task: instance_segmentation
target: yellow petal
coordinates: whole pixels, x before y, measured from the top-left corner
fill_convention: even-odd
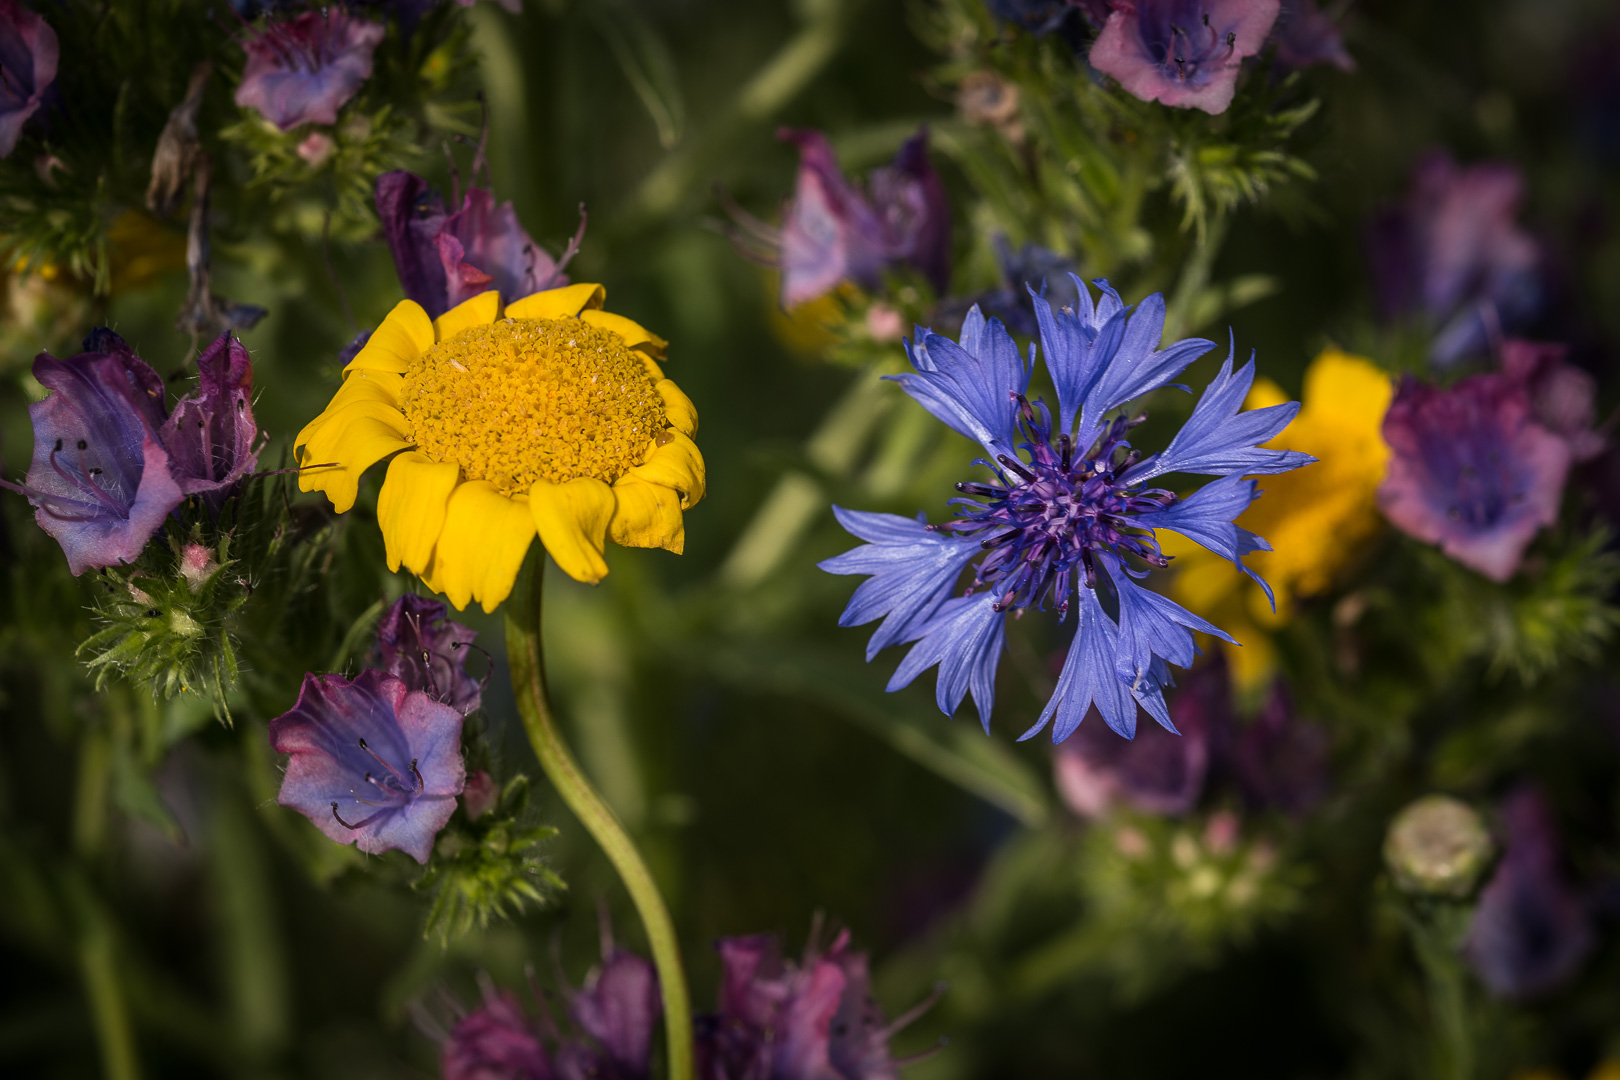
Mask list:
[[[530,507],[541,541],[562,570],[577,580],[593,585],[609,572],[603,556],[606,532],[615,507],[614,491],[598,479],[580,478],[559,484],[541,481],[530,490]]]
[[[413,573],[422,574],[426,572],[445,522],[448,501],[459,477],[459,467],[453,462],[437,462],[418,450],[397,455],[390,463],[378,503],[379,524],[383,533],[389,569],[397,572],[402,564]]]
[[[424,579],[431,589],[444,593],[459,610],[477,599],[486,612],[492,612],[510,593],[536,530],[525,495],[505,496],[486,481],[476,480],[462,483],[451,493],[446,509],[445,521]]]
[[[706,472],[701,453],[689,437],[674,429],[663,433],[652,443],[646,463],[630,470],[628,475],[673,489],[681,494],[681,507],[687,510],[703,498],[706,488]]]
[[[515,319],[553,319],[578,316],[583,309],[600,309],[605,301],[605,289],[598,284],[581,283],[535,293],[511,302],[506,306],[506,316]]]
[[[672,380],[662,379],[657,382],[655,387],[663,402],[670,427],[687,436],[695,435],[698,425],[697,413],[694,405]]]
[[[432,327],[436,341],[443,341],[468,328],[493,323],[499,315],[500,305],[499,293],[494,290],[489,290],[463,302],[433,320]]]
[[[433,327],[424,310],[412,300],[406,300],[399,303],[376,330],[366,344],[343,371],[345,380],[365,368],[403,374],[410,363],[434,344]]]
[[[600,310],[585,310],[578,315],[580,319],[588,324],[619,334],[630,348],[637,348],[656,359],[663,359],[667,350],[667,341],[650,332],[637,323],[624,316]]]
[[[662,381],[666,377],[661,367],[651,356],[641,353],[640,355],[644,366],[648,373],[655,383]]]
[[[684,525],[679,496],[673,489],[625,475],[611,487],[617,504],[610,523],[609,537],[620,546],[645,548],[660,547],[680,555],[684,547]]]
[[[355,502],[360,477],[367,468],[387,455],[411,447],[408,423],[397,410],[378,402],[358,401],[326,416],[326,420],[314,427],[298,450],[300,466],[326,466],[301,468],[299,475],[300,491],[325,491],[337,513],[347,512]]]
[[[305,430],[354,402],[369,401],[399,409],[403,377],[396,373],[370,369],[352,372],[352,377],[345,380],[321,414]],[[295,445],[302,444],[305,440],[302,432]]]

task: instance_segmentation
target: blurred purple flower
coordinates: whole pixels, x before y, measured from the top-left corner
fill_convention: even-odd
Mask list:
[[[663,1010],[655,968],[644,958],[614,946],[610,938],[603,938],[603,964],[589,974],[580,990],[570,995],[569,1016],[589,1039],[564,1042],[557,1051],[558,1076],[564,1080],[643,1080],[650,1075],[652,1033]]]
[[[368,669],[351,681],[335,675],[307,675],[295,707],[268,725],[273,750],[290,755],[277,803],[303,813],[328,837],[341,844],[356,843],[361,851],[374,854],[398,848],[425,865],[436,836],[453,814],[466,777],[460,745],[462,714],[390,675]]]
[[[1501,808],[1505,852],[1491,879],[1481,891],[1463,947],[1465,958],[1488,988],[1497,996],[1523,999],[1547,992],[1572,977],[1596,942],[1590,913],[1561,870],[1559,843],[1551,812],[1540,792],[1527,786],[1512,794]]]
[[[1491,162],[1460,169],[1446,153],[1435,150],[1418,163],[1406,201],[1376,218],[1369,234],[1369,251],[1381,311],[1390,320],[1420,314],[1436,330],[1429,357],[1436,366],[1447,366],[1484,348],[1490,340],[1527,322],[1540,309],[1539,246],[1515,221],[1523,196],[1523,174],[1511,165]]]
[[[818,951],[815,929],[799,966],[782,958],[779,940],[770,934],[722,938],[718,944],[723,970],[718,1013],[698,1017],[695,1026],[698,1077],[702,1080],[895,1080],[899,1074],[888,1050],[888,1039],[931,1002],[888,1024],[870,994],[866,955],[849,951],[849,932],[841,932],[825,952]]]
[[[1041,35],[1072,28],[1075,17],[1082,17],[1096,27],[1106,20],[1109,10],[1107,0],[989,0],[990,11],[999,19],[1014,24],[1031,33]]]
[[[1074,813],[1092,819],[1104,817],[1120,803],[1148,814],[1177,816],[1189,812],[1200,798],[1209,769],[1212,735],[1231,724],[1230,692],[1225,667],[1217,662],[1201,666],[1186,677],[1184,687],[1168,701],[1169,713],[1180,735],[1154,727],[1139,731],[1135,740],[1122,740],[1103,724],[1082,722],[1072,737],[1057,745],[1053,764],[1059,795]]]
[[[1588,461],[1601,453],[1607,445],[1607,438],[1595,428],[1596,399],[1596,381],[1589,373],[1565,362],[1568,350],[1566,345],[1509,339],[1501,345],[1501,366],[1504,375],[1526,387],[1534,420],[1567,443],[1574,463]]]
[[[114,333],[103,329],[92,333],[84,343],[85,352],[63,361],[41,352],[33,364],[34,377],[52,393],[28,407],[34,430],[34,451],[30,468],[22,485],[0,481],[0,486],[26,495],[35,507],[37,523],[61,545],[73,574],[134,561],[184,497],[161,437],[166,417],[163,380]]]
[[[164,442],[170,456],[171,470],[185,495],[200,495],[215,511],[258,464],[254,443],[258,434],[251,405],[253,371],[247,349],[233,336],[226,332],[198,357],[199,383],[196,391],[179,401],[164,430]]]
[[[480,707],[483,688],[488,679],[474,679],[465,669],[467,650],[478,632],[448,619],[448,611],[443,603],[413,594],[404,594],[386,611],[378,625],[375,667],[403,681],[410,690],[420,691],[466,715]]]
[[[442,1042],[440,1058],[441,1077],[445,1080],[554,1080],[557,1076],[538,1033],[515,996],[486,984],[483,1005],[459,1019]]]
[[[20,138],[23,126],[41,105],[44,95],[56,78],[59,56],[58,40],[53,30],[40,16],[24,8],[15,0],[0,0],[0,159],[11,154]]]
[[[443,201],[423,178],[401,170],[380,175],[375,186],[376,205],[404,292],[434,318],[465,300],[490,289],[498,290],[505,302],[568,283],[563,269],[581,244],[585,225],[583,213],[579,230],[560,260],[554,260],[536,245],[521,225],[510,202],[496,204],[490,191],[475,186],[467,191],[456,214],[446,214]]]
[[[1571,458],[1569,445],[1532,419],[1526,387],[1501,375],[1475,375],[1444,389],[1407,376],[1400,384],[1383,422],[1383,437],[1393,451],[1378,496],[1379,507],[1393,524],[1421,541],[1438,544],[1448,556],[1499,583],[1512,576],[1535,533],[1555,520]]]
[[[1278,15],[1279,0],[1109,0],[1112,9],[1088,56],[1091,67],[1118,80],[1125,90],[1143,101],[1158,101],[1168,106],[1194,107],[1215,115],[1224,112],[1231,103],[1242,60],[1260,51]]]
[[[242,44],[248,58],[235,97],[236,105],[251,108],[284,132],[306,123],[335,124],[339,108],[351,99],[372,72],[372,54],[385,35],[382,24],[348,14],[341,8],[305,11],[289,19],[270,18],[262,28],[249,31]]]
[[[781,303],[787,308],[818,298],[848,280],[869,289],[881,284],[883,271],[894,265],[909,265],[923,274],[940,293],[947,287],[950,270],[950,210],[942,185],[929,160],[925,128],[904,143],[891,164],[873,171],[866,191],[844,178],[826,136],[818,131],[783,129],[777,135],[799,147],[800,161],[794,195],[786,207],[780,231],[739,213],[739,223],[760,244],[762,260],[775,262],[782,271]]]
[[[1000,319],[1010,333],[1024,337],[1035,337],[1040,329],[1031,303],[1029,289],[1034,288],[1057,309],[1073,309],[1077,300],[1076,286],[1072,283],[1076,268],[1072,260],[1033,243],[1026,243],[1015,251],[1004,235],[997,234],[993,240],[1002,272],[1002,284],[996,290],[942,303],[938,322],[961,325],[971,307],[977,305],[985,316]]]
[[[1260,711],[1233,731],[1230,762],[1234,776],[1247,804],[1255,810],[1274,809],[1293,814],[1306,812],[1327,794],[1329,781],[1328,766],[1329,739],[1326,730],[1297,716],[1285,687],[1275,684]]]
[[[1336,18],[1318,8],[1314,0],[1282,0],[1274,34],[1277,62],[1287,68],[1301,69],[1319,64],[1329,64],[1345,71],[1353,71],[1356,65],[1345,48]]]

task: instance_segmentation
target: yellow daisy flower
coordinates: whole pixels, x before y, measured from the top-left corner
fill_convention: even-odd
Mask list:
[[[294,450],[300,464],[327,464],[300,472],[300,488],[325,492],[339,514],[353,507],[362,472],[392,454],[377,506],[390,569],[406,567],[461,609],[475,599],[490,613],[507,597],[535,535],[562,569],[577,580],[596,584],[607,572],[604,543],[683,550],[683,515],[705,492],[705,465],[694,442],[697,411],[659,366],[667,343],[626,317],[604,311],[605,291],[599,284],[576,284],[531,295],[502,306],[498,293],[486,291],[431,321],[421,306],[406,299],[394,309],[344,371],[344,382],[324,411],[298,434]]]
[[[1274,550],[1247,555],[1245,561],[1273,586],[1278,607],[1274,614],[1262,590],[1232,564],[1173,534],[1160,533],[1162,552],[1175,556],[1179,570],[1171,590],[1174,598],[1192,610],[1205,612],[1243,643],[1243,647],[1224,646],[1236,681],[1243,688],[1266,683],[1276,662],[1266,631],[1290,619],[1295,601],[1327,590],[1339,570],[1382,528],[1375,497],[1390,455],[1380,430],[1393,392],[1392,377],[1368,360],[1329,347],[1314,360],[1306,373],[1301,409],[1293,423],[1267,446],[1308,452],[1319,460],[1309,468],[1260,479],[1264,494],[1237,521],[1270,542]],[[1259,408],[1291,400],[1275,383],[1263,378],[1255,381],[1245,407]]]

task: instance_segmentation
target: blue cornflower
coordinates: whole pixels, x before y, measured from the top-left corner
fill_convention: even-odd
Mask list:
[[[1192,630],[1233,641],[1217,627],[1137,581],[1167,564],[1153,531],[1164,527],[1242,566],[1242,556],[1270,545],[1233,522],[1260,493],[1250,475],[1283,473],[1315,460],[1302,453],[1264,448],[1296,415],[1297,402],[1239,412],[1254,375],[1253,359],[1234,373],[1231,352],[1182,429],[1162,452],[1144,457],[1128,443],[1129,431],[1146,417],[1124,408],[1142,395],[1171,383],[1192,361],[1215,347],[1212,341],[1188,338],[1160,349],[1166,305],[1157,293],[1131,311],[1104,279],[1098,301],[1073,274],[1079,303],[1057,310],[1032,290],[1042,353],[1057,394],[1057,415],[1026,396],[1037,352],[1024,358],[1001,323],[970,310],[957,343],[920,327],[906,349],[915,371],[891,377],[936,418],[985,447],[991,480],[957,484],[959,518],[942,524],[835,508],[840,523],[867,544],[820,564],[831,573],[868,575],[839,621],[847,627],[882,618],[868,655],[891,643],[915,642],[887,687],[895,691],[938,663],[937,702],[950,715],[970,690],[987,731],[1007,613],[1033,607],[1076,615],[1076,634],[1053,695],[1026,739],[1053,723],[1053,742],[1063,741],[1095,704],[1108,726],[1128,738],[1134,736],[1137,704],[1174,732],[1162,690],[1172,684],[1169,665],[1188,667],[1197,653]],[[1219,478],[1185,497],[1147,483],[1176,472]],[[952,595],[970,563],[973,577],[960,595]]]

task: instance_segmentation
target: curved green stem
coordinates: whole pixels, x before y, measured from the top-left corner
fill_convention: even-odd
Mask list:
[[[532,563],[532,584],[528,595],[515,595],[506,606],[506,638],[511,673],[519,712],[542,769],[560,796],[608,856],[634,902],[650,944],[663,998],[670,1080],[693,1080],[694,1070],[690,1003],[678,943],[668,911],[646,865],[620,821],[583,774],[561,734],[546,690],[541,637],[542,589],[545,565],[543,556]]]

